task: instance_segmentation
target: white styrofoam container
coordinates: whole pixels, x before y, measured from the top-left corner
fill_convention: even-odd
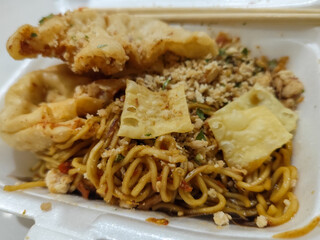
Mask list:
[[[28,169],[36,161],[34,156],[29,153],[15,151],[0,140],[0,210],[35,219],[35,224],[30,230],[27,236],[32,240],[43,239],[134,239],[223,239],[271,239],[273,234],[301,227],[310,222],[312,218],[320,214],[320,202],[318,201],[320,193],[320,179],[319,175],[320,165],[320,131],[318,125],[320,121],[320,30],[319,25],[299,24],[293,21],[280,24],[261,22],[249,22],[245,25],[240,21],[225,23],[217,23],[210,26],[214,33],[224,31],[241,38],[242,43],[250,49],[254,55],[265,55],[271,58],[277,58],[283,56],[290,56],[288,67],[298,76],[305,86],[305,99],[299,107],[298,112],[300,117],[297,131],[294,141],[294,147],[293,164],[298,168],[299,180],[295,191],[300,203],[299,211],[291,221],[280,226],[261,229],[231,225],[221,228],[216,227],[211,218],[170,217],[163,213],[121,209],[117,207],[107,205],[101,200],[89,201],[77,196],[51,194],[45,189],[33,189],[8,193],[3,191],[2,187],[7,184],[13,184],[17,181],[15,177],[24,177],[30,175]],[[63,11],[76,5],[70,1],[52,1],[42,5],[40,12],[26,13],[30,20],[23,15],[11,24],[10,19],[17,18],[14,12],[10,17],[7,11],[14,5],[7,4],[5,8],[0,8],[0,13],[5,13],[9,28],[1,29],[2,35],[0,41],[0,65],[1,69],[0,90],[0,108],[2,108],[5,93],[9,86],[25,73],[57,63],[57,60],[39,58],[34,60],[14,61],[5,52],[4,42],[18,26],[24,23],[36,24],[37,20],[48,13]],[[168,226],[160,226],[144,221],[150,217],[166,217],[170,222]],[[189,24],[184,24],[185,29],[208,31],[207,25]],[[42,202],[52,202],[52,211],[44,212],[39,208]],[[320,229],[317,228],[305,237],[311,239],[317,239],[320,233]],[[91,3],[96,1],[75,1],[81,5],[98,6]],[[34,1],[41,5],[43,1]],[[306,6],[311,1],[304,1]]]

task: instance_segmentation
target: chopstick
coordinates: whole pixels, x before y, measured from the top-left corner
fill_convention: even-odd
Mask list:
[[[282,21],[296,21],[297,23],[306,22],[312,23],[320,25],[320,9],[238,9],[234,8],[230,9],[206,8],[122,8],[120,9],[114,8],[112,9],[98,9],[98,11],[103,11],[109,13],[119,13],[124,12],[138,16],[155,18],[170,22],[203,22],[240,21]]]

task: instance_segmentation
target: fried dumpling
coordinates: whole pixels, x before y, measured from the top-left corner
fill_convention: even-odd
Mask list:
[[[114,80],[99,80],[92,82],[92,78],[76,75],[65,65],[57,65],[44,70],[40,70],[29,73],[24,76],[15,84],[10,88],[6,95],[4,108],[0,114],[0,134],[5,141],[18,150],[28,150],[34,152],[40,152],[47,149],[55,143],[62,143],[66,141],[76,133],[84,123],[86,114],[96,114],[98,110],[102,108],[112,101],[114,94],[119,90],[125,87],[125,81],[120,79]]]
[[[169,51],[181,56],[192,58],[197,58],[204,57],[209,54],[215,56],[218,51],[215,41],[209,37],[206,33],[200,32],[190,32],[179,27],[172,27],[162,21],[122,14],[108,14],[103,11],[85,9],[72,12],[68,12],[63,15],[50,15],[42,19],[39,26],[23,25],[10,37],[7,43],[7,49],[10,55],[15,59],[33,58],[39,55],[59,58],[68,63],[73,72],[78,73],[82,73],[90,71],[101,72],[107,75],[113,74],[122,71],[127,63],[138,68],[144,68],[149,66],[157,60],[160,56]]]

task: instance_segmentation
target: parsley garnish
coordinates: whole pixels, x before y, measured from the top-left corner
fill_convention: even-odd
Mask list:
[[[226,64],[227,63],[233,64],[233,60],[232,56],[227,56],[225,60]]]
[[[275,59],[274,59],[270,61],[269,62],[268,64],[270,69],[273,70],[278,64],[277,60]]]
[[[226,54],[224,53],[226,53],[224,49],[219,49],[219,54],[217,55],[222,56]]]
[[[246,48],[244,48],[241,53],[246,56],[248,55],[248,49]]]
[[[33,38],[39,36],[35,33],[33,31],[30,35],[30,37],[32,37]]]
[[[89,36],[87,35],[85,35],[85,38],[88,42],[89,40]]]
[[[255,66],[255,71],[254,69],[253,75],[255,75],[259,73],[259,72],[263,72],[264,70],[264,68],[257,66]]]
[[[203,160],[203,156],[199,153],[195,156],[195,162],[199,165],[201,165],[201,161]]]
[[[101,44],[96,47],[98,48],[102,48],[108,46],[108,44]]]
[[[151,136],[153,134],[149,133],[146,133],[145,136]]]
[[[162,86],[162,90],[166,89],[167,87],[167,86],[172,79],[171,77],[172,76],[168,77],[165,81]]]
[[[212,59],[205,59],[205,62],[207,63]]]
[[[201,120],[205,120],[206,118],[204,112],[201,110],[203,109],[197,108],[196,113],[199,117]]]
[[[54,16],[52,13],[47,16],[42,18],[39,22],[41,24],[42,24],[47,20],[53,17]]]
[[[125,157],[121,154],[117,154],[115,159],[114,162],[118,162],[122,161]]]
[[[242,82],[236,82],[235,85],[236,88],[239,88],[241,86]]]
[[[206,138],[202,129],[201,129],[197,136],[196,135],[196,140],[204,140],[205,142]]]

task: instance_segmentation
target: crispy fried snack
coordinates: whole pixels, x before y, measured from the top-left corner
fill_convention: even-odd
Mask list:
[[[15,59],[34,58],[40,55],[50,57],[56,57],[66,61],[74,73],[82,73],[91,71],[100,72],[109,75],[122,71],[127,63],[139,68],[144,68],[149,66],[156,61],[158,57],[169,51],[181,56],[192,58],[204,57],[208,54],[215,56],[217,52],[216,42],[205,33],[201,32],[190,32],[178,27],[172,27],[163,22],[156,20],[132,16],[125,14],[114,14],[108,15],[106,12],[86,9],[82,10],[80,9],[73,12],[68,12],[63,15],[50,15],[42,19],[39,26],[23,25],[10,37],[7,43],[7,49],[10,55]]]
[[[91,78],[76,75],[65,65],[58,65],[46,69],[32,72],[25,75],[15,84],[10,88],[6,95],[4,108],[0,113],[0,135],[10,145],[19,150],[28,150],[32,152],[40,152],[49,148],[55,143],[59,143],[64,142],[76,134],[79,129],[84,123],[86,114],[96,114],[97,110],[102,108],[112,101],[114,95],[121,89],[125,87],[125,80],[119,79],[115,81],[111,79],[105,80],[101,79],[93,82]]]

